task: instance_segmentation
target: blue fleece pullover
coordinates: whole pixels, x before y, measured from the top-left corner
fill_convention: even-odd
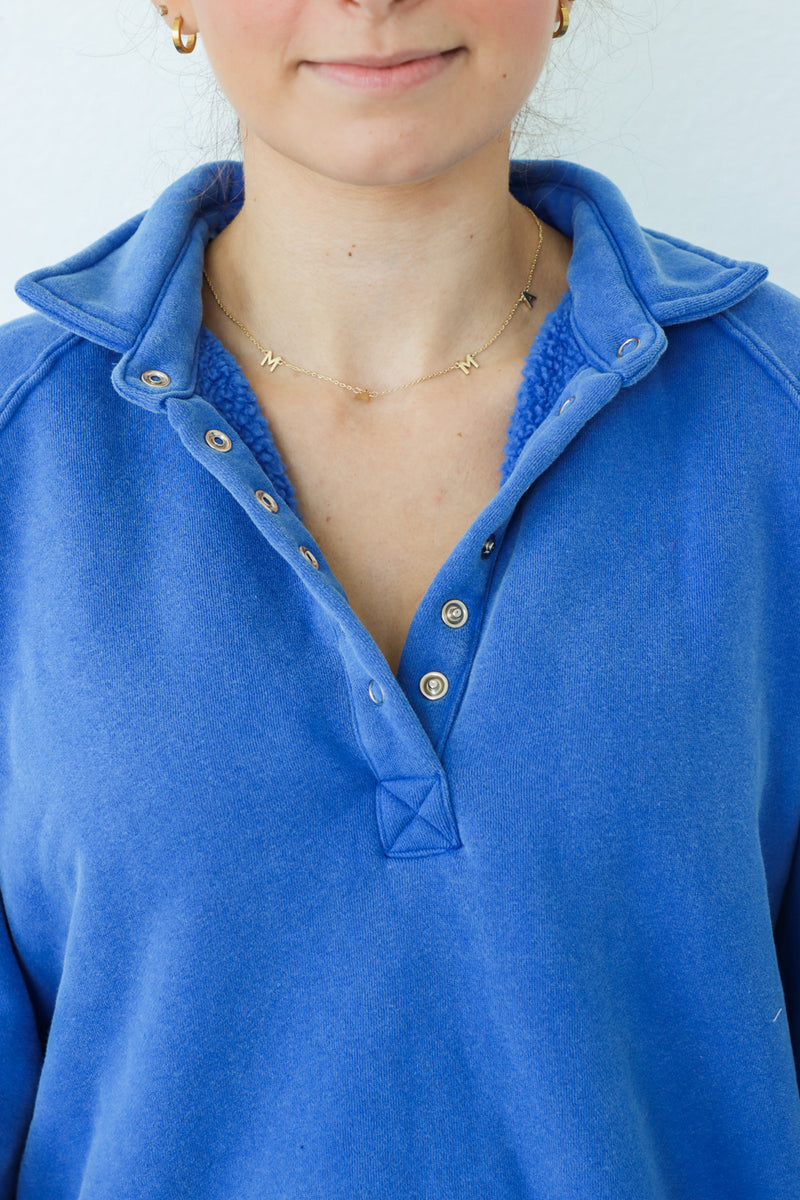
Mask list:
[[[800,301],[765,279],[767,272],[641,227],[611,181],[574,163],[512,163],[511,191],[574,241],[566,295],[530,348],[497,492],[442,565],[416,611],[395,678],[304,524],[287,473],[238,364],[200,322],[203,249],[242,207],[241,164],[205,164],[177,181],[148,209],[64,263],[26,274],[15,290],[36,312],[0,327],[0,1054],[0,1200],[799,1200],[800,1136]],[[424,694],[419,683],[432,670],[447,677],[445,694]]]

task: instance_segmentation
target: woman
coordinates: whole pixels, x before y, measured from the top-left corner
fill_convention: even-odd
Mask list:
[[[147,210],[64,263],[30,272],[15,288],[35,312],[0,329],[2,763],[0,877],[7,921],[1,954],[0,1198],[4,1199],[395,1200],[795,1200],[800,1193],[800,863],[800,620],[800,301],[765,280],[767,271],[641,228],[611,180],[567,161],[508,164],[510,128],[571,11],[548,0],[202,0],[159,9],[181,54],[200,37],[243,127],[243,161],[206,164],[178,180]]]

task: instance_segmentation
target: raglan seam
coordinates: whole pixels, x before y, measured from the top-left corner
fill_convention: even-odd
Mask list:
[[[744,346],[756,362],[760,365],[781,385],[794,407],[800,412],[800,381],[778,357],[774,352],[747,323],[727,309],[711,318],[723,327],[727,335]]]
[[[63,332],[55,342],[51,342],[39,353],[30,366],[14,379],[0,398],[0,432],[8,424],[30,392],[47,377],[53,365],[68,352],[87,340],[72,332]]]

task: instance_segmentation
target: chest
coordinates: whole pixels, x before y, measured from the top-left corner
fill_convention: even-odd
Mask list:
[[[313,423],[302,417],[302,407],[261,403],[294,490],[303,521],[347,595],[350,605],[375,641],[395,674],[415,611],[443,563],[499,489],[509,420],[514,407],[517,379],[496,379],[490,395],[470,395],[471,405],[465,406],[462,398],[442,397],[439,409],[405,411],[405,419],[393,421],[389,412],[368,415],[354,411],[352,421],[320,416]]]

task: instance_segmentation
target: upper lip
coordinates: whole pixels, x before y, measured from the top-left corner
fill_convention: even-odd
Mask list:
[[[389,56],[376,56],[372,55],[356,56],[335,60],[329,59],[316,61],[326,64],[351,65],[369,68],[385,68],[420,59],[437,56],[449,51],[435,50],[420,50],[418,51],[405,51]]]

